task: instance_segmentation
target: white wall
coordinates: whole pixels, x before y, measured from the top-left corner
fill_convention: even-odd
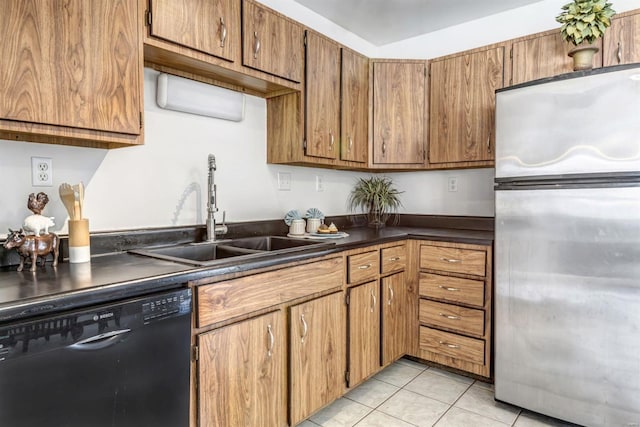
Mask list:
[[[561,12],[561,8],[569,0],[544,0],[530,5],[510,10],[484,18],[472,21],[420,36],[382,46],[377,50],[378,57],[387,58],[404,58],[429,59],[510,39],[530,34],[561,27],[554,19]],[[640,7],[640,0],[612,0],[613,8],[619,13]]]
[[[110,150],[71,147],[0,140],[0,237],[6,236],[7,227],[18,228],[29,213],[26,207],[27,195],[32,192],[45,191],[51,200],[44,213],[56,218],[56,231],[66,232],[66,213],[58,197],[58,185],[63,182],[76,183],[82,180],[86,186],[85,215],[90,218],[92,231],[127,229],[203,223],[206,213],[207,154],[217,155],[217,176],[219,209],[227,211],[227,221],[282,218],[289,209],[305,210],[310,207],[317,207],[329,215],[347,214],[346,199],[353,184],[362,173],[266,164],[266,105],[263,99],[247,97],[245,121],[236,123],[161,110],[155,104],[155,71],[145,70],[145,142],[144,146]],[[428,58],[555,27],[554,19],[565,0],[547,0],[493,17],[379,48],[372,45],[290,0],[262,0],[265,4],[371,57]],[[404,213],[493,216],[493,169],[397,173],[389,174],[403,192]],[[53,158],[53,188],[31,187],[31,155]],[[277,177],[279,171],[292,173],[292,191],[277,191]],[[614,6],[619,11],[639,7],[639,0],[616,0]],[[447,179],[454,175],[458,182],[458,192],[447,192]],[[322,174],[325,182],[325,192],[315,192],[315,177]]]

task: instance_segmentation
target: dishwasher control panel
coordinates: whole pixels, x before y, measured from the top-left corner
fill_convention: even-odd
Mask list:
[[[154,298],[149,298],[142,303],[143,320],[145,324],[154,321],[177,315],[182,315],[191,312],[191,290],[189,289],[182,292],[159,296]]]

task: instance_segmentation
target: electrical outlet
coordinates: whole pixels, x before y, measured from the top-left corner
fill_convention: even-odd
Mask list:
[[[324,177],[321,175],[316,175],[316,191],[319,192],[323,192],[324,190]]]
[[[457,177],[449,177],[448,180],[448,191],[451,192],[457,192],[458,190],[458,186]]]
[[[277,173],[278,185],[278,190],[283,191],[290,191],[291,189],[291,173],[279,172]]]
[[[51,158],[39,157],[31,157],[32,169],[32,186],[39,187],[49,187],[53,186],[53,182],[52,175],[53,175],[52,160]]]

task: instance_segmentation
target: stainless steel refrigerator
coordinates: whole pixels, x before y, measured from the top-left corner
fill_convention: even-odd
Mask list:
[[[585,426],[640,426],[640,64],[598,70],[588,73],[574,73],[502,90],[496,92],[495,357],[495,399]]]

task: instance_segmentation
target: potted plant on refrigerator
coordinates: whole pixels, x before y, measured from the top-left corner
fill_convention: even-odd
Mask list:
[[[562,38],[575,46],[569,53],[569,56],[573,58],[574,64],[574,71],[593,69],[593,56],[600,49],[592,44],[603,35],[605,31],[611,24],[611,19],[615,14],[611,3],[606,2],[606,0],[574,0],[562,6],[562,12],[556,17],[556,21],[562,24],[561,29]]]
[[[384,227],[388,219],[393,215],[397,220],[397,209],[402,205],[399,196],[402,192],[395,188],[391,179],[387,177],[382,177],[372,176],[368,178],[360,178],[351,192],[348,201],[348,206],[351,211],[361,210],[362,212],[366,213],[369,227],[378,228]]]

